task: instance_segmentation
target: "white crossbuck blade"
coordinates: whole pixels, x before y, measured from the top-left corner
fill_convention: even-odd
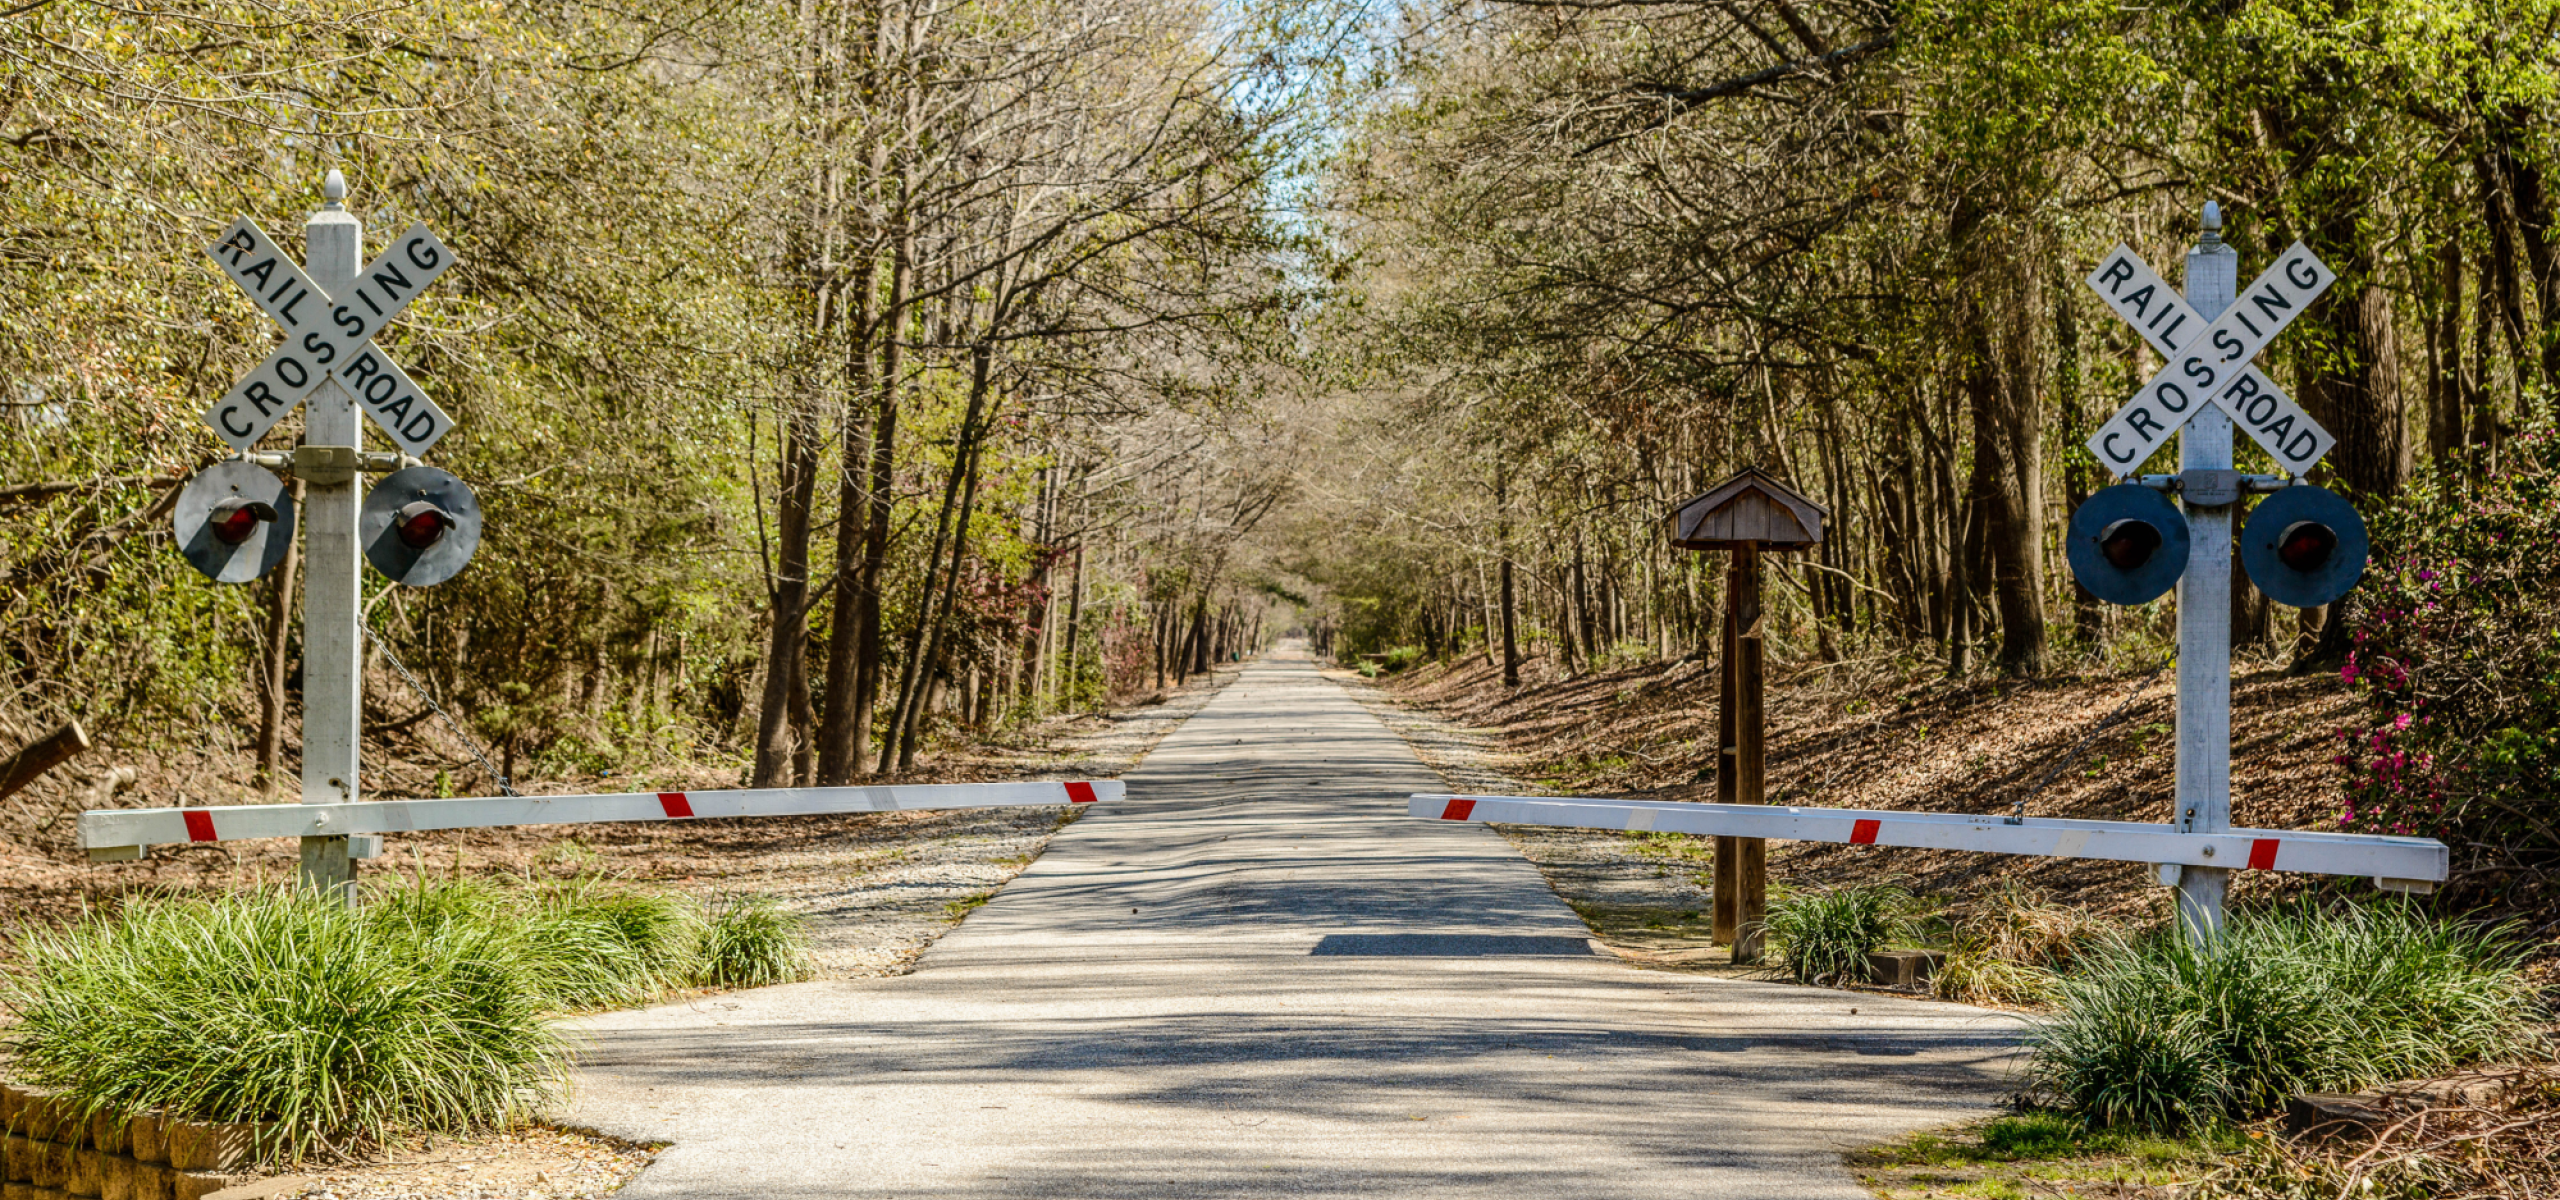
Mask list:
[[[2125,245],[2115,246],[2086,281],[2117,314],[2140,333],[2169,363],[2084,444],[2120,479],[2131,473],[2207,402],[2221,408],[2291,474],[2301,477],[2335,445],[2335,439],[2249,362],[2336,279],[2334,274],[2298,241],[2239,296],[2210,328],[2189,304]]]
[[[287,341],[239,381],[204,416],[220,438],[246,451],[326,380],[337,379],[407,455],[421,456],[451,429],[451,421],[371,339],[406,309],[420,291],[452,266],[453,254],[423,223],[414,226],[360,272],[343,302],[328,296],[250,219],[242,216],[206,252],[284,331]]]
[[[134,859],[147,846],[289,837],[363,835],[459,828],[737,817],[761,817],[962,808],[1085,804],[1122,798],[1126,785],[1116,781],[864,786],[499,797],[87,811],[79,819],[80,842],[94,859]]]
[[[1534,797],[1494,797],[1415,793],[1410,798],[1410,815],[1427,819],[1678,833],[1970,851],[2100,860],[2375,877],[2377,881],[2435,883],[2447,878],[2448,849],[2440,842],[2427,838],[2244,829],[2212,834],[2181,833],[2169,825],[2048,818],[2021,819],[2014,824],[1999,816],[1780,806]]]

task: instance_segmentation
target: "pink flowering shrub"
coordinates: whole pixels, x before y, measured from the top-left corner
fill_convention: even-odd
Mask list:
[[[2340,764],[2348,783],[2339,825],[2354,832],[2435,835],[2452,843],[2560,850],[2560,636],[2560,441],[2549,428],[2537,428],[2509,442],[2496,472],[2481,472],[2470,459],[2438,463],[2419,478],[2385,512],[2371,513],[2373,557],[2361,584],[2342,604],[2354,645],[2341,674],[2372,701],[2370,723],[2341,733]]]

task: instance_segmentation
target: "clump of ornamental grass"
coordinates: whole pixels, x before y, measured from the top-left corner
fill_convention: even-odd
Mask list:
[[[2542,1005],[2522,970],[2524,948],[2504,932],[2429,916],[2410,904],[2394,903],[2330,911],[2304,906],[2232,916],[2219,934],[2200,941],[2165,930],[2137,939],[2113,939],[2088,953],[2055,987],[2060,1013],[2036,1029],[2029,1073],[2038,1088],[2093,1124],[2167,1131],[2272,1114],[2295,1092],[2355,1090],[2391,1080],[2441,1074],[2468,1063],[2530,1054],[2541,1046]]]
[[[1819,986],[1872,979],[1867,956],[1908,933],[1910,896],[1900,889],[1887,886],[1859,886],[1797,894],[1772,905],[1763,928],[1775,945],[1787,974],[1799,982]]]
[[[560,1008],[572,1010],[637,1005],[694,982],[700,974],[703,924],[700,906],[686,896],[613,885],[590,877],[540,887],[520,933],[529,983]]]
[[[65,1091],[71,1103],[95,1111],[165,1110],[209,1121],[272,1123],[259,1152],[267,1158],[297,1158],[328,1142],[382,1140],[411,1131],[459,1132],[526,1119],[557,1094],[567,1055],[562,1038],[547,1023],[544,997],[525,985],[516,940],[487,920],[466,919],[443,907],[453,896],[418,897],[397,920],[278,888],[213,899],[145,898],[63,929],[26,931],[0,997],[17,1019],[6,1038],[18,1078]]]
[[[709,987],[756,987],[802,980],[813,973],[803,917],[779,907],[770,897],[752,895],[728,895],[715,900],[709,908],[701,937],[698,981]]]

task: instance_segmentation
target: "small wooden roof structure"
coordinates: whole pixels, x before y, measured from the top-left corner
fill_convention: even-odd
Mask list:
[[[1700,551],[1729,550],[1747,542],[1768,549],[1799,549],[1821,543],[1827,510],[1755,467],[1746,467],[1730,479],[1706,493],[1679,506],[1669,517],[1671,545],[1675,548]]]

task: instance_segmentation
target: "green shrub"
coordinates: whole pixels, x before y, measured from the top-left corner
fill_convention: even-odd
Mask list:
[[[368,888],[360,909],[271,888],[212,900],[148,898],[66,928],[25,933],[0,998],[17,1019],[6,1038],[16,1076],[60,1089],[95,1111],[158,1108],[205,1120],[276,1123],[264,1158],[295,1159],[322,1145],[420,1131],[460,1132],[524,1119],[557,1094],[567,1056],[547,1019],[563,1011],[646,1002],[682,985],[754,986],[806,977],[809,959],[800,920],[761,898],[722,899],[707,916],[692,899],[585,879],[545,885],[421,879]]]
[[[524,987],[512,937],[498,928],[457,915],[458,892],[394,898],[398,914],[367,912],[277,889],[208,900],[145,899],[63,930],[31,930],[19,940],[16,967],[0,987],[18,1020],[8,1035],[13,1071],[29,1082],[57,1087],[91,1110],[165,1109],[207,1120],[276,1122],[265,1156],[295,1158],[330,1140],[379,1139],[408,1130],[462,1131],[524,1118],[556,1094],[566,1054],[538,996]]]
[[[1764,926],[1790,976],[1803,984],[1825,985],[1871,978],[1866,956],[1906,933],[1909,896],[1896,887],[1870,886],[1800,894],[1773,905]]]
[[[2220,935],[2200,946],[2167,931],[2093,951],[2057,987],[2062,1013],[2036,1030],[2030,1075],[2068,1109],[2097,1124],[2166,1130],[2272,1113],[2295,1091],[2356,1089],[2388,1080],[2438,1074],[2467,1062],[2527,1053],[2538,1045],[2542,1006],[2521,970],[2522,949],[2503,934],[2428,917],[2411,906],[2392,904],[2328,913],[2306,907],[2234,916]]]
[[[2352,644],[2340,674],[2370,701],[2363,727],[2346,731],[2336,761],[2346,774],[2346,802],[2338,816],[2339,826],[2358,832],[2435,836],[2462,850],[2476,844],[2546,854],[2554,851],[2555,795],[2560,795],[2560,568],[2546,549],[2560,539],[2560,431],[2542,423],[2507,441],[2493,464],[2484,452],[2442,456],[2372,516],[2372,556],[2362,581],[2338,606]]]
[[[703,931],[698,980],[706,986],[753,987],[796,981],[812,974],[803,918],[776,905],[769,897],[734,895],[715,900]]]

